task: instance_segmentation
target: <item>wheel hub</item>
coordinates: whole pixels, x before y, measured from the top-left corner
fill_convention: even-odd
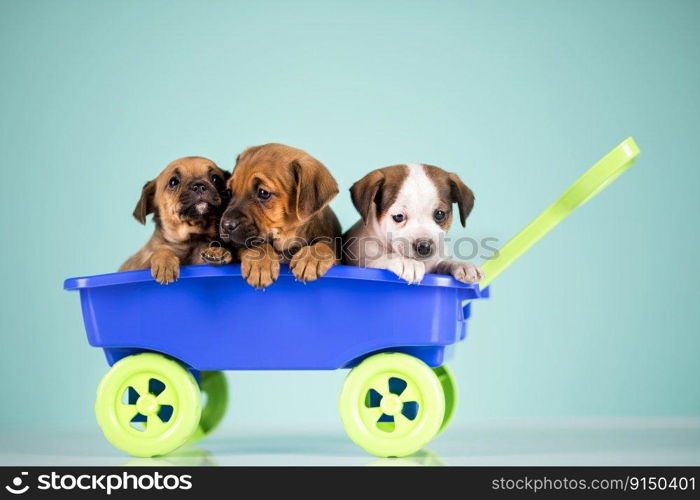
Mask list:
[[[139,397],[136,403],[136,407],[139,413],[146,416],[154,415],[158,413],[160,406],[157,402],[155,396],[151,394],[146,394]]]
[[[380,407],[383,412],[387,415],[392,416],[400,412],[403,408],[403,404],[400,400],[399,396],[392,394],[388,394],[383,396],[380,403]]]

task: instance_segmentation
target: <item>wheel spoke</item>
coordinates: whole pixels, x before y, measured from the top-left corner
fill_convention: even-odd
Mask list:
[[[174,406],[176,401],[176,394],[174,390],[170,386],[166,386],[164,390],[156,397],[156,401],[161,405],[169,405]]]
[[[382,397],[390,393],[389,386],[389,376],[384,375],[380,375],[373,378],[367,386],[368,390],[373,390],[377,393]]]
[[[383,414],[382,408],[376,407],[370,408],[364,407],[361,412],[362,418],[369,427],[373,427],[379,419]]]
[[[403,391],[400,396],[400,400],[405,403],[406,402],[419,402],[420,398],[420,394],[417,390],[414,384],[409,382]]]
[[[123,424],[128,424],[138,412],[135,405],[129,405],[118,402],[115,409],[119,422]]]
[[[149,383],[150,377],[145,374],[141,373],[133,376],[128,380],[128,385],[134,389],[141,396],[145,395],[149,393]]]
[[[414,425],[412,421],[406,418],[403,414],[400,413],[395,415],[394,416],[395,433],[403,433],[407,431]]]
[[[145,434],[152,435],[157,435],[163,432],[167,428],[168,424],[163,422],[157,414],[149,415],[146,423]]]

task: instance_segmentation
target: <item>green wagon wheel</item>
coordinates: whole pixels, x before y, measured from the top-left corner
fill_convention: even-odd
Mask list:
[[[195,432],[200,421],[201,405],[199,388],[193,376],[179,363],[159,354],[145,353],[126,357],[115,363],[99,384],[95,408],[97,420],[106,438],[113,446],[134,456],[149,457],[167,454],[185,443]]]
[[[419,359],[402,353],[382,353],[367,358],[350,372],[344,382],[340,397],[339,412],[347,434],[355,443],[370,453],[382,457],[398,457],[410,455],[425,446],[439,431],[445,415],[445,398],[439,378],[431,368]]]
[[[221,422],[225,415],[228,404],[228,387],[225,375],[222,371],[204,371],[200,373],[200,389],[204,399],[200,421],[197,429],[189,441],[191,443],[198,441],[213,431]]]
[[[439,380],[444,393],[445,403],[445,414],[440,429],[440,433],[445,429],[451,420],[456,409],[457,401],[457,387],[453,376],[450,370],[444,364],[438,367],[433,369]]]

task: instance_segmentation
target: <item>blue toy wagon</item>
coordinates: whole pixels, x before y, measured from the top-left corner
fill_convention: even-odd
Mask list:
[[[83,318],[90,345],[102,348],[111,367],[98,386],[95,408],[97,419],[107,439],[116,447],[138,457],[166,454],[211,432],[224,417],[227,403],[227,386],[222,370],[320,370],[351,369],[341,389],[339,408],[344,427],[351,439],[367,451],[378,456],[406,456],[420,449],[447,426],[456,406],[456,385],[444,363],[446,351],[465,338],[472,300],[488,297],[488,289],[455,281],[450,276],[426,275],[420,285],[408,285],[388,271],[335,266],[322,279],[303,285],[284,266],[277,281],[263,293],[252,288],[241,278],[239,266],[191,266],[182,268],[179,281],[166,287],[155,282],[147,269],[65,280],[64,289],[80,291]],[[482,266],[487,278],[486,285],[569,213],[596,194],[630,166],[639,151],[631,137],[603,157],[554,203],[500,250],[498,256]],[[259,322],[260,315],[276,318],[275,328]]]
[[[96,407],[98,421],[108,440],[118,448],[140,457],[164,454],[211,431],[223,417],[226,404],[226,382],[221,370],[328,370],[353,367],[341,394],[341,415],[351,437],[370,452],[381,455],[406,455],[421,448],[446,424],[453,412],[455,392],[452,377],[442,365],[446,348],[465,337],[470,305],[462,306],[463,301],[486,296],[477,286],[460,283],[447,276],[428,275],[419,286],[408,286],[389,271],[335,266],[323,278],[305,285],[297,282],[285,266],[277,282],[263,293],[249,286],[240,276],[240,266],[191,266],[183,268],[179,281],[166,287],[155,282],[147,270],[72,279],[65,282],[65,288],[79,290],[89,343],[104,350],[111,368],[99,386]],[[274,327],[260,321],[260,316],[277,318]],[[200,391],[207,393],[206,403],[202,408]],[[356,312],[350,316],[338,313],[342,310]]]

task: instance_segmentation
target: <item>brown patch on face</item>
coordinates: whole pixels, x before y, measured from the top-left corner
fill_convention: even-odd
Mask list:
[[[250,147],[240,154],[228,185],[233,197],[221,220],[221,235],[223,239],[229,239],[239,244],[288,238],[293,235],[313,217],[324,209],[338,192],[337,183],[322,163],[304,151],[281,144],[272,143],[266,145]]]
[[[133,212],[134,217],[143,224],[148,214],[153,213],[157,225],[162,229],[164,238],[168,241],[177,242],[187,240],[191,234],[216,234],[216,223],[223,207],[228,199],[225,183],[229,175],[209,159],[194,156],[181,158],[172,162],[153,180],[144,185],[141,196]]]
[[[361,215],[364,223],[367,224],[372,209],[373,203],[376,208],[376,216],[378,219],[385,215],[389,207],[395,202],[399,192],[409,172],[406,165],[401,164],[382,168],[371,172],[355,183],[350,189],[352,201],[355,207]]]
[[[437,188],[440,200],[440,210],[445,210],[448,216],[446,224],[440,223],[441,226],[448,230],[452,219],[451,208],[453,203],[457,203],[459,208],[460,218],[460,222],[464,228],[467,218],[473,208],[475,198],[473,193],[469,187],[465,185],[455,173],[449,173],[438,167],[424,164],[423,166],[427,175]]]

